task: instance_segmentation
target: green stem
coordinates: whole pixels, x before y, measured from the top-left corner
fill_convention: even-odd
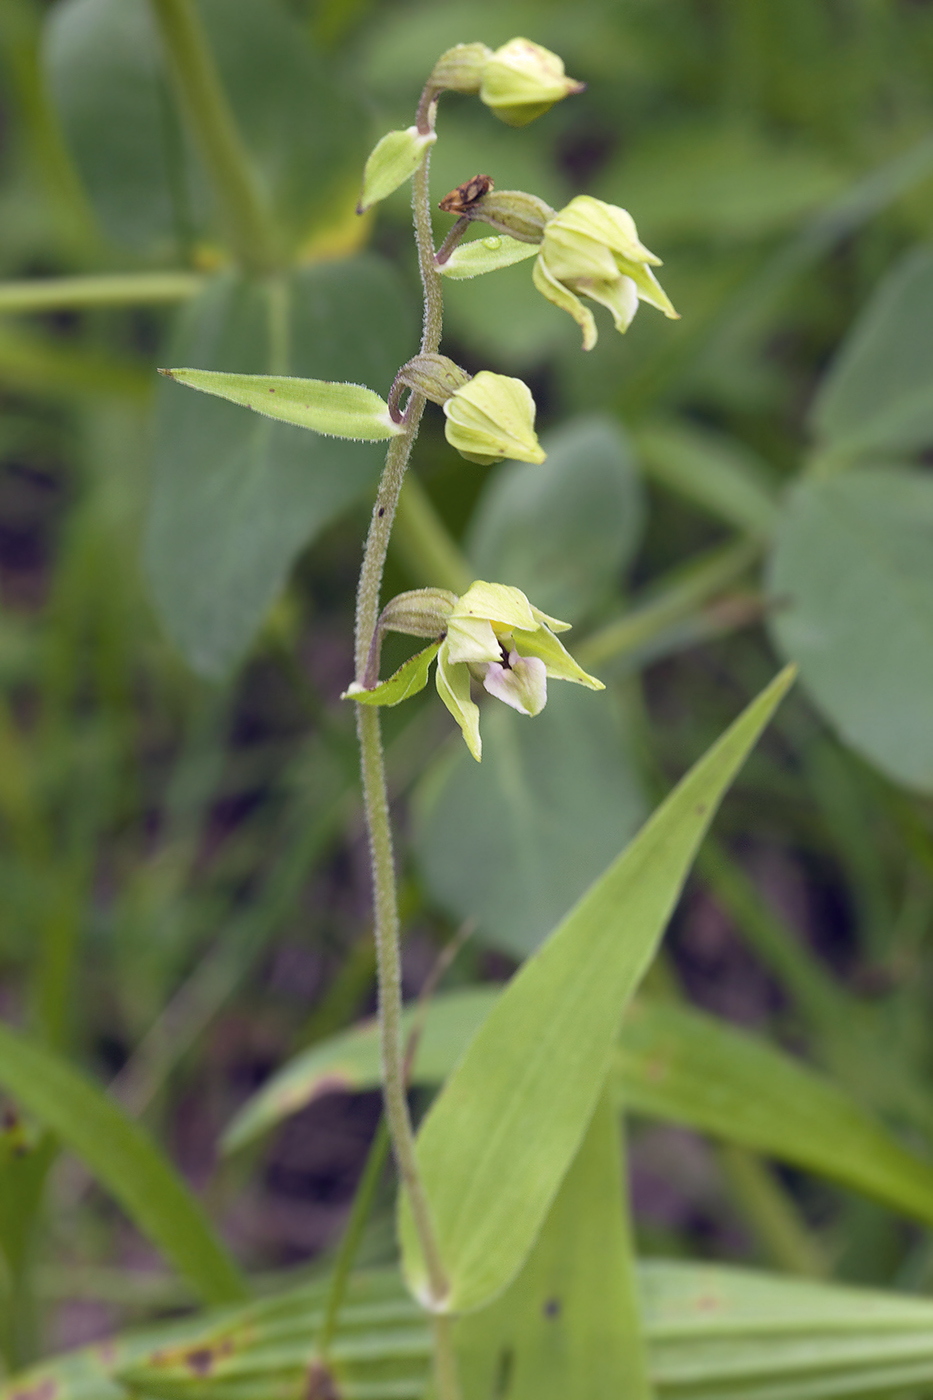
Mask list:
[[[273,270],[276,264],[274,232],[250,166],[203,29],[192,0],[151,0],[169,62],[190,127],[214,184],[234,254],[241,265],[257,273]]]
[[[378,709],[361,705],[356,709],[364,799],[369,837],[374,893],[374,919],[379,987],[379,1012],[385,1113],[401,1182],[410,1202],[414,1224],[425,1261],[432,1303],[440,1304],[449,1291],[417,1162],[414,1134],[407,1104],[401,1022],[402,1014],[399,922],[388,798]],[[424,407],[424,396],[413,392],[406,414],[406,431],[390,444],[366,543],[357,596],[355,659],[357,678],[363,676],[379,613],[379,596],[389,536],[404,475]],[[415,231],[424,292],[425,314],[421,353],[437,353],[442,329],[442,297],[440,279],[433,265],[433,236],[428,198],[428,156],[414,177],[413,204]],[[436,1362],[442,1400],[455,1400],[457,1393],[449,1330],[441,1327],[437,1333]]]
[[[170,303],[189,299],[198,293],[206,280],[199,274],[179,271],[68,277],[13,281],[0,284],[0,314],[39,312],[81,308]]]

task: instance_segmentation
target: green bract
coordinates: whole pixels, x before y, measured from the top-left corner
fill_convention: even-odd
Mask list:
[[[569,625],[538,610],[518,588],[477,581],[448,609],[444,636],[404,664],[391,678],[369,689],[354,682],[343,695],[364,704],[392,706],[423,689],[431,662],[437,656],[436,684],[439,695],[461,728],[468,749],[479,762],[482,750],[479,730],[479,709],[471,697],[471,678],[481,682],[486,690],[526,716],[540,713],[547,700],[547,678],[572,681],[597,691],[605,686],[581,669],[553,633],[569,629]]]
[[[482,370],[444,402],[443,409],[446,416],[445,435],[449,443],[468,460],[484,465],[506,458],[541,463],[546,456],[534,432],[535,406],[531,393],[521,380]]]
[[[617,331],[624,332],[633,319],[639,299],[648,302],[675,320],[679,316],[650,269],[662,262],[640,243],[634,222],[626,210],[588,196],[578,196],[546,224],[540,250],[533,272],[534,285],[547,298],[573,316],[583,331],[583,349],[590,350],[598,341],[594,317],[578,298],[583,295],[607,307],[612,313]]]
[[[356,212],[362,214],[392,193],[411,177],[423,160],[426,151],[437,139],[435,131],[421,132],[413,125],[406,129],[390,131],[378,143],[368,158],[364,170],[363,186]]]
[[[247,375],[184,368],[159,371],[177,382],[252,409],[269,417],[326,435],[354,440],[377,441],[396,437],[403,431],[390,417],[387,404],[374,391],[360,385],[281,376]]]
[[[493,235],[459,244],[445,261],[438,264],[438,272],[452,280],[466,280],[485,273],[509,266],[537,255],[539,250],[536,245],[521,241],[506,235]]]
[[[479,91],[481,100],[506,124],[516,127],[524,126],[569,94],[582,91],[585,85],[566,76],[563,61],[554,53],[523,38],[515,38],[491,54],[483,68]]]

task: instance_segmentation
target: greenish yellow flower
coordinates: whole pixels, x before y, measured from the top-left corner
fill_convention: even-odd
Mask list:
[[[632,321],[640,299],[660,309],[669,318],[678,319],[678,315],[651,270],[662,262],[640,243],[634,222],[626,210],[588,196],[578,196],[545,224],[540,250],[533,271],[534,284],[547,298],[573,316],[583,331],[583,349],[590,350],[597,342],[597,329],[592,313],[579,299],[583,295],[609,308],[618,331],[624,332]]]
[[[563,62],[556,54],[524,38],[515,38],[491,54],[483,65],[479,91],[480,99],[506,124],[516,127],[524,126],[569,94],[582,91],[585,85],[567,77]]]
[[[546,459],[534,430],[536,407],[531,393],[521,380],[481,370],[442,403],[446,418],[445,435],[449,443],[468,460],[486,465],[506,458],[541,463]]]
[[[472,680],[523,715],[538,715],[547,701],[547,679],[567,680],[600,691],[603,683],[580,668],[554,634],[570,627],[533,606],[518,588],[478,580],[459,598],[430,589],[430,607],[443,627],[439,639],[403,665],[390,679],[369,688],[353,683],[344,695],[361,703],[392,706],[420,691],[425,686],[431,661],[437,657],[436,685],[439,695],[461,729],[470,752],[479,762],[482,750],[479,728],[479,709],[471,695]],[[406,613],[417,611],[418,628],[404,621],[400,629],[422,635],[421,619],[426,607],[414,609],[414,595],[406,595]]]

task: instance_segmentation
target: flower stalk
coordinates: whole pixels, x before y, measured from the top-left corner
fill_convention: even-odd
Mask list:
[[[356,706],[363,793],[372,868],[374,923],[379,991],[379,1018],[385,1114],[400,1179],[408,1196],[428,1274],[432,1305],[440,1310],[449,1288],[417,1162],[414,1133],[407,1102],[404,1051],[401,1029],[402,1013],[400,931],[388,795],[378,708]],[[355,642],[355,671],[359,680],[364,677],[379,622],[379,595],[390,533],[405,473],[426,401],[424,394],[414,389],[406,409],[404,432],[390,443],[366,542],[357,595]],[[413,215],[424,298],[424,316],[421,355],[437,354],[442,332],[442,286],[434,264],[433,234],[428,194],[429,150],[426,146],[424,161],[414,174]],[[458,1400],[459,1393],[449,1320],[435,1314],[435,1365],[439,1400]]]

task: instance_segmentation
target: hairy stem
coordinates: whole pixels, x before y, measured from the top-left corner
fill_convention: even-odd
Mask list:
[[[364,800],[368,828],[374,891],[374,918],[379,986],[379,1010],[385,1113],[399,1174],[412,1208],[412,1214],[427,1269],[432,1302],[440,1304],[449,1290],[417,1164],[414,1134],[408,1109],[401,1023],[402,1010],[399,923],[388,798],[378,709],[360,705],[357,712]],[[380,590],[389,537],[407,464],[424,409],[424,395],[414,392],[406,411],[406,431],[390,443],[368,535],[358,589],[354,663],[358,680],[363,677],[379,614]],[[414,177],[413,204],[415,229],[425,306],[421,353],[437,352],[442,328],[442,298],[440,280],[433,263],[433,237],[428,199],[428,157]],[[455,1400],[457,1392],[448,1328],[441,1327],[437,1336],[437,1368],[442,1400]]]
[[[233,117],[193,0],[151,0],[161,35],[186,116],[215,187],[234,254],[241,265],[259,273],[273,270],[276,261],[273,229]]]

